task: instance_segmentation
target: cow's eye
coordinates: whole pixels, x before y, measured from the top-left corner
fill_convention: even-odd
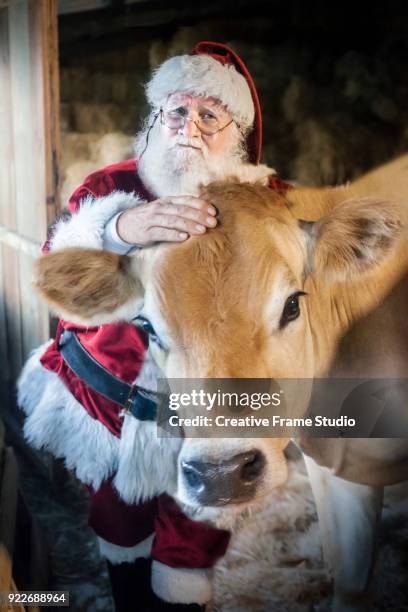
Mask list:
[[[306,295],[304,291],[298,291],[287,298],[283,311],[280,322],[280,328],[284,327],[287,323],[296,319],[300,315],[299,297]]]
[[[150,340],[156,343],[159,347],[163,348],[162,344],[153,326],[149,320],[144,317],[136,317],[136,322],[139,327],[148,334]]]

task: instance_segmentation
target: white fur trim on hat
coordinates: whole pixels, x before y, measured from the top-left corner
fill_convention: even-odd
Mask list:
[[[209,55],[184,55],[171,58],[156,69],[151,80],[146,84],[146,92],[149,103],[155,108],[160,108],[166,101],[169,95],[176,92],[184,92],[196,95],[215,98],[224,104],[237,122],[246,128],[252,126],[255,114],[254,104],[248,84],[244,76],[238,72],[233,65],[223,64]]]
[[[205,604],[212,599],[212,583],[211,581],[212,571],[208,569],[173,568],[158,561],[154,560],[152,564],[152,572],[151,583],[154,593],[161,599],[169,603],[190,604],[194,603],[199,604]]]

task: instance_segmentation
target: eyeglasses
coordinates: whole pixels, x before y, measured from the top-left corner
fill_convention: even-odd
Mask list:
[[[188,109],[185,107],[180,107],[173,110],[166,110],[160,109],[161,124],[166,126],[170,129],[179,130],[185,126],[186,121],[191,121],[195,124],[202,134],[210,136],[222,131],[234,122],[234,119],[232,119],[224,125],[220,125],[221,122],[217,116],[208,111],[203,111],[197,120],[194,120],[188,116]]]

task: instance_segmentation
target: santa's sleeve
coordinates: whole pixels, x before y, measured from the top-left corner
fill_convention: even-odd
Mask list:
[[[152,587],[157,596],[166,601],[177,603],[196,603],[203,604],[209,601],[212,595],[211,576],[213,566],[226,552],[231,534],[227,531],[214,528],[202,522],[192,520],[183,513],[173,498],[163,493],[158,500],[158,513],[155,526],[155,537],[152,549]]]
[[[43,247],[44,252],[70,247],[76,247],[104,249],[105,228],[109,221],[119,213],[143,202],[135,192],[128,192],[118,189],[111,176],[101,171],[92,174],[86,178],[83,184],[74,191],[68,202],[68,209],[49,229],[47,240]],[[117,240],[119,253],[124,254],[123,241]],[[111,240],[109,244],[114,249],[115,235],[111,233]]]

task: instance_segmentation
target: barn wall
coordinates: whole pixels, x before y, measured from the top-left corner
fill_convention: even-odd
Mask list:
[[[0,9],[0,166],[1,170],[0,189],[0,385],[3,395],[11,386],[29,352],[49,336],[49,321],[48,312],[35,295],[32,286],[32,264],[46,235],[47,224],[56,213],[58,139],[59,135],[58,109],[59,99],[57,72],[57,25],[56,4],[51,0],[17,0]]]

